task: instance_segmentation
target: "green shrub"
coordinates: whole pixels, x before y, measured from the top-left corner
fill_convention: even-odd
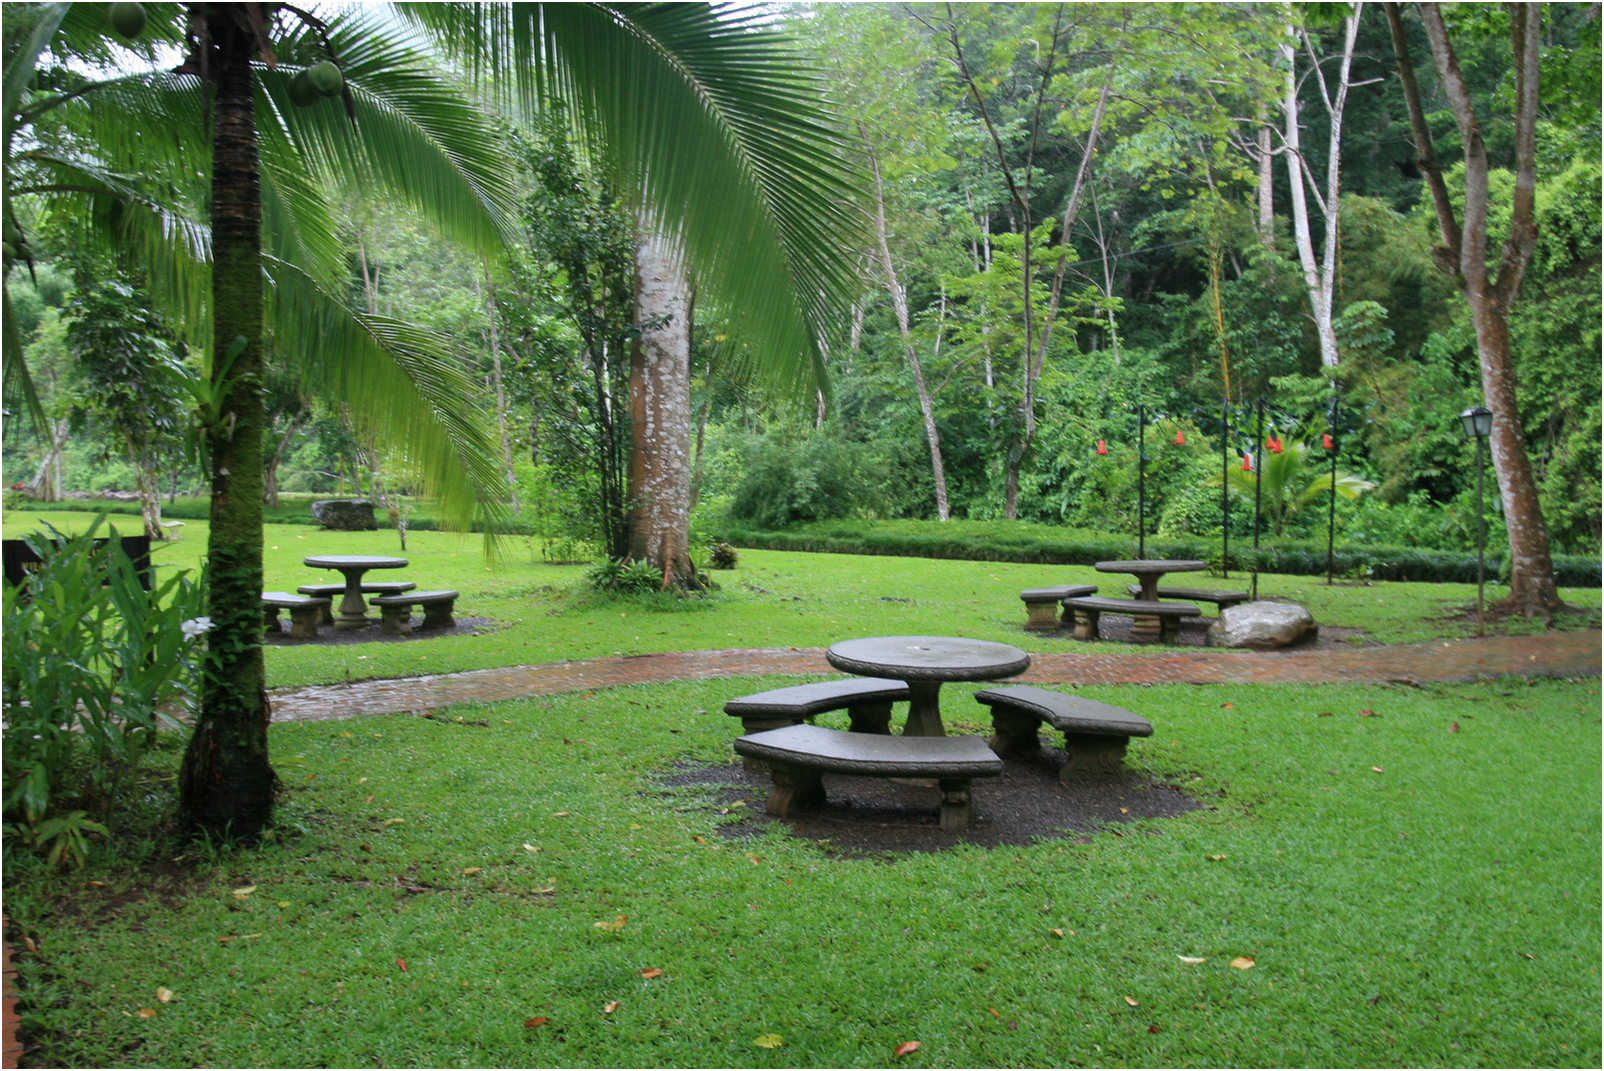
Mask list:
[[[730,516],[765,528],[780,527],[800,521],[851,516],[868,497],[864,473],[873,469],[864,462],[862,447],[829,435],[810,435],[799,438],[777,432],[752,441],[749,447],[745,477],[735,491],[729,509]]]
[[[85,534],[69,539],[52,530],[27,537],[28,545],[42,560],[19,590],[7,585],[3,595],[4,816],[14,831],[58,861],[81,863],[88,833],[104,829],[93,818],[104,819],[114,811],[128,774],[135,769],[163,723],[178,726],[168,709],[193,697],[198,674],[197,638],[209,629],[201,587],[182,572],[146,591],[116,538],[97,547],[98,517]]]
[[[598,591],[614,594],[627,595],[648,594],[663,590],[663,573],[645,560],[633,560],[607,559],[594,566],[586,575],[587,584]]]

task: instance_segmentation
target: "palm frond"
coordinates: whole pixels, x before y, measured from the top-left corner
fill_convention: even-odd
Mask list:
[[[401,5],[408,16],[435,33],[477,73],[498,72],[513,88],[501,100],[536,108],[561,100],[579,133],[638,197],[654,227],[682,238],[695,277],[757,351],[769,375],[800,386],[810,366],[818,375],[816,334],[843,323],[854,276],[845,250],[857,247],[847,236],[860,225],[846,207],[859,193],[837,122],[818,102],[824,96],[814,67],[786,36],[758,25],[762,12],[689,2],[685,4],[627,4]]]
[[[427,494],[439,500],[444,515],[464,529],[478,516],[489,538],[506,522],[499,504],[507,498],[492,437],[478,416],[489,409],[444,335],[401,321],[355,313],[295,265],[264,256],[264,267],[270,278],[266,311],[279,349],[289,355],[313,395],[347,400],[361,431],[381,442],[402,465],[415,473]]]

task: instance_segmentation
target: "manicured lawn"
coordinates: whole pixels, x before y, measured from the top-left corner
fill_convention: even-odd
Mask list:
[[[5,900],[12,935],[35,943],[18,955],[25,1039],[34,1065],[821,1066],[1600,1065],[1600,699],[1597,679],[1423,686],[1128,686],[1079,689],[1149,717],[1156,735],[1132,745],[1130,765],[1195,797],[1202,809],[1022,846],[882,858],[845,857],[759,816],[762,799],[662,784],[685,764],[731,763],[728,697],[788,682],[775,677],[618,688],[408,716],[272,726],[272,758],[285,787],[272,840],[258,849],[173,843],[164,832],[181,740],[173,735],[149,766],[149,792],[117,841],[80,872],[51,872],[7,838]],[[1020,643],[1031,651],[1087,650],[1070,639],[1025,634],[1018,590],[1051,581],[1110,582],[1089,569],[745,551],[714,597],[686,603],[599,600],[583,591],[583,566],[548,566],[521,540],[488,567],[477,537],[413,533],[407,577],[463,592],[458,615],[494,621],[480,636],[268,650],[275,686],[704,647],[822,646],[843,636],[901,632],[955,633]],[[1264,577],[1261,593],[1305,602],[1319,621],[1392,643],[1465,634],[1473,587],[1392,583],[1328,587],[1315,578]],[[268,578],[274,588],[327,579],[299,563],[307,553],[397,553],[395,536],[269,526]],[[943,691],[955,731],[985,731],[970,685]],[[202,522],[157,560],[192,568],[205,547]],[[1597,626],[1599,592],[1565,591],[1585,611],[1563,627]]]
[[[792,1066],[1373,1065],[1599,1066],[1600,732],[1597,681],[1404,687],[1180,687],[1087,689],[1150,716],[1157,735],[1133,745],[1131,765],[1194,793],[1205,809],[1024,847],[951,850],[892,859],[841,858],[770,823],[745,840],[719,833],[746,812],[705,788],[667,790],[657,781],[678,763],[730,761],[723,699],[779,680],[678,683],[458,709],[445,718],[394,717],[273,727],[272,747],[286,787],[279,840],[256,851],[192,849],[177,866],[131,842],[122,861],[55,878],[14,860],[7,872],[7,914],[40,948],[20,963],[35,1062],[68,1065]]]
[[[418,531],[408,536],[408,569],[374,574],[375,579],[412,579],[422,587],[457,589],[457,616],[490,619],[495,630],[489,634],[421,639],[401,644],[315,645],[270,648],[267,652],[270,686],[287,686],[433,673],[591,657],[730,647],[822,647],[847,636],[886,634],[956,634],[1021,644],[1029,651],[1085,651],[1088,647],[1063,635],[1045,637],[1025,632],[1020,590],[1049,583],[1097,583],[1105,593],[1123,588],[1132,578],[1099,573],[1089,568],[742,550],[736,569],[710,573],[720,587],[711,597],[683,602],[657,599],[622,603],[590,597],[582,581],[588,565],[547,565],[530,539],[509,539],[497,561],[487,561],[480,536]],[[1260,595],[1301,602],[1322,626],[1358,628],[1373,642],[1399,643],[1474,634],[1474,624],[1462,615],[1475,601],[1474,585],[1385,582],[1326,585],[1321,578],[1266,575],[1260,577]],[[401,554],[394,532],[340,533],[291,524],[266,527],[266,587],[292,591],[300,584],[338,580],[337,574],[301,564],[307,554]],[[176,568],[197,568],[205,549],[207,522],[190,521],[181,541],[157,548],[155,560]],[[64,530],[82,529],[88,513],[9,513],[5,534],[17,535],[44,519]],[[1564,598],[1587,613],[1563,619],[1560,627],[1597,626],[1601,592],[1595,589],[1564,589]],[[1207,586],[1246,590],[1247,577],[1211,578],[1187,577]],[[1541,629],[1540,622],[1496,621],[1494,631]],[[1489,602],[1502,592],[1490,584]]]

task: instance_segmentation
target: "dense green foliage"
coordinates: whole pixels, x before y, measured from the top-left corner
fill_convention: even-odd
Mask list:
[[[1254,114],[1280,123],[1275,48],[1286,12],[1272,7],[1065,8],[1052,70],[1044,70],[1056,6],[968,5],[949,13],[979,98],[958,73],[945,8],[839,4],[809,12],[793,29],[815,48],[856,120],[845,137],[881,170],[890,255],[909,306],[911,341],[929,387],[955,517],[1003,517],[1007,460],[1020,446],[1023,232],[1003,163],[1021,180],[1031,155],[1032,297],[1038,329],[1060,266],[1063,292],[1033,392],[1037,431],[1019,459],[1019,518],[1136,535],[1138,406],[1146,412],[1145,518],[1149,537],[1210,540],[1222,522],[1216,487],[1222,444],[1232,467],[1256,445],[1258,400],[1280,438],[1313,443],[1333,433],[1342,471],[1377,487],[1337,508],[1338,547],[1397,546],[1463,554],[1476,540],[1474,451],[1460,436],[1453,416],[1481,399],[1469,312],[1433,259],[1433,222],[1419,184],[1382,11],[1367,5],[1360,23],[1341,159],[1343,192],[1335,324],[1341,359],[1334,375],[1322,371],[1288,222],[1288,180],[1279,159],[1271,170],[1272,228],[1263,234],[1255,218]],[[486,385],[520,529],[618,552],[624,355],[630,343],[629,223],[607,166],[565,145],[557,125],[515,132],[526,251],[500,265],[475,261],[402,204],[375,205],[360,187],[340,192],[350,294],[368,312],[407,317],[464,343],[464,371]],[[749,528],[845,517],[934,517],[930,454],[891,301],[870,238],[843,229],[868,266],[852,315],[828,325],[829,399],[801,414],[749,379],[749,335],[714,301],[699,306],[693,359],[699,498]],[[1597,83],[1599,24],[1571,5],[1546,11],[1538,199],[1539,247],[1510,320],[1521,373],[1521,418],[1557,552],[1596,555],[1599,545],[1599,131],[1597,109],[1576,106]],[[416,483],[328,394],[269,375],[269,462],[280,490],[403,500]],[[91,398],[68,358],[60,325],[79,300],[51,227],[34,232],[35,273],[10,276],[20,341],[58,413]],[[1489,149],[1496,165],[1510,157],[1509,125],[1492,106],[1510,92],[1500,15],[1464,7],[1451,13],[1473,91],[1487,103]],[[62,491],[134,488],[140,466],[119,455],[95,464],[109,431],[62,443]],[[6,424],[8,483],[34,483],[50,437],[24,420]],[[1114,78],[1083,200],[1069,234],[1058,223],[1103,85]],[[1439,150],[1453,169],[1457,138],[1428,69],[1421,70]],[[1300,110],[1310,169],[1321,178],[1327,116],[1311,99]],[[1317,493],[1310,507],[1284,518],[1287,537],[1321,541],[1326,515]],[[163,488],[196,491],[198,474],[168,453]],[[1508,173],[1494,172],[1493,246],[1506,226]],[[1229,504],[1233,542],[1252,532],[1251,508],[1240,497]],[[1496,494],[1487,496],[1488,547],[1504,546]],[[292,356],[269,347],[269,366],[289,371]]]

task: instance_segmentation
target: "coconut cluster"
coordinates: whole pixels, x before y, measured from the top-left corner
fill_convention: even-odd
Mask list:
[[[295,75],[290,82],[289,93],[292,102],[298,107],[309,107],[321,99],[339,95],[344,89],[344,79],[340,68],[332,61],[324,60],[310,66]]]

